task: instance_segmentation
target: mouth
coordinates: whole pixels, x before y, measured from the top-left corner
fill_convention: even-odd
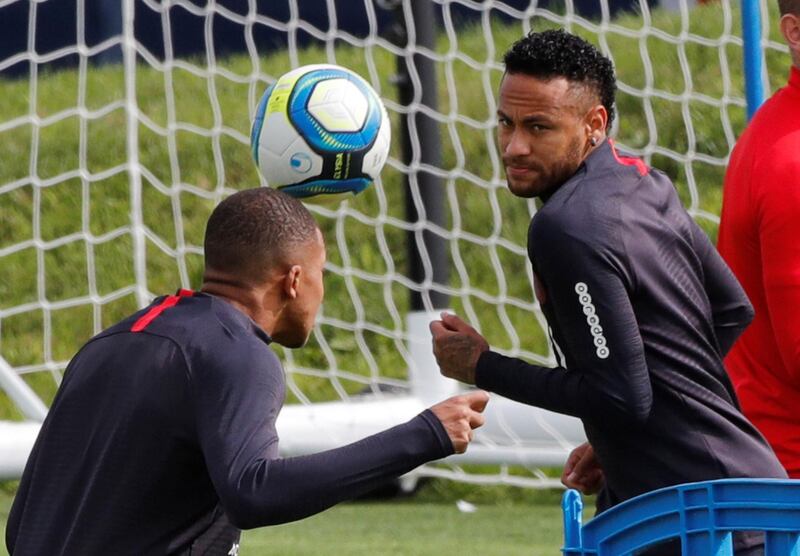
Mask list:
[[[517,178],[531,176],[535,171],[533,168],[524,166],[517,166],[509,165],[505,167],[507,177]]]

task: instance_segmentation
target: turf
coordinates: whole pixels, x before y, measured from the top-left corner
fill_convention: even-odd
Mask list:
[[[335,554],[366,556],[375,554],[419,556],[426,555],[501,554],[506,555],[557,554],[561,544],[560,512],[552,506],[478,506],[476,513],[462,513],[452,504],[417,503],[413,504],[345,504],[330,511],[300,522],[245,533],[242,544],[244,550],[257,554],[265,553],[302,555]]]
[[[16,492],[16,482],[8,482],[6,483],[0,483],[0,555],[7,556],[8,554],[6,547],[5,537],[6,525],[14,493]]]

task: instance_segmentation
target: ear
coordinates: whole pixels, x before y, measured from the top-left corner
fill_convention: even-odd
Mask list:
[[[302,267],[298,265],[293,265],[285,275],[282,284],[284,294],[290,299],[295,299],[298,295],[300,283],[300,279],[302,272]]]
[[[791,13],[787,13],[780,18],[780,30],[795,58],[800,54],[800,17]]]
[[[597,104],[588,111],[584,123],[587,137],[587,141],[593,144],[597,144],[605,138],[606,134],[606,128],[608,120],[608,113],[605,107],[601,104]]]

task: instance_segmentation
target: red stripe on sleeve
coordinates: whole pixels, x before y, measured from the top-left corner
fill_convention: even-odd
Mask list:
[[[611,149],[616,161],[623,165],[630,166],[635,166],[640,176],[646,175],[649,171],[648,166],[640,159],[633,157],[621,157],[617,152],[614,142],[609,138]]]
[[[177,295],[172,295],[167,297],[158,305],[152,308],[135,322],[131,329],[132,332],[139,332],[143,330],[156,318],[165,310],[177,304],[182,297],[188,297],[192,296],[194,292],[192,290],[180,289]]]

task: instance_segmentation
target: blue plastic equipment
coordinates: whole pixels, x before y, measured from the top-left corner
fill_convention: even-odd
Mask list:
[[[800,480],[762,479],[724,479],[720,480],[684,484],[653,491],[626,501],[600,514],[582,526],[581,522],[583,505],[580,494],[574,490],[567,490],[562,499],[565,544],[561,552],[566,556],[618,556],[631,554],[636,550],[671,538],[680,538],[683,554],[689,556],[728,556],[733,554],[732,532],[737,531],[765,531],[766,556],[800,556]]]

